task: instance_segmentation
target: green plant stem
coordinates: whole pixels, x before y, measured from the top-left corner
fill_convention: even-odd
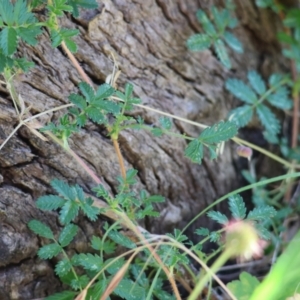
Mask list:
[[[211,208],[225,200],[229,197],[238,194],[247,190],[261,186],[267,185],[267,184],[283,180],[287,180],[287,179],[300,177],[300,172],[296,172],[298,173],[287,174],[279,176],[269,179],[257,182],[246,186],[235,190],[221,197],[208,206],[204,209],[198,214],[183,228],[182,233],[187,230],[188,227],[193,223],[202,215],[211,209]]]
[[[210,280],[212,276],[211,273],[216,274],[218,270],[222,267],[231,256],[232,252],[230,249],[227,249],[221,254],[215,262],[210,268],[210,272],[206,272],[205,276],[198,282],[193,291],[188,298],[188,300],[196,300],[199,298],[198,297],[209,280]],[[231,299],[236,299],[235,297]]]

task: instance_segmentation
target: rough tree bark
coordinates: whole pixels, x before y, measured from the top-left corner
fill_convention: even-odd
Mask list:
[[[122,74],[118,81],[120,89],[129,81],[135,85],[135,95],[142,99],[143,104],[183,117],[209,125],[226,118],[227,113],[233,106],[233,101],[224,88],[224,80],[230,76],[244,78],[248,70],[257,69],[267,76],[272,71],[282,70],[284,64],[281,60],[279,47],[276,42],[272,13],[258,10],[251,0],[236,1],[237,7],[236,13],[241,25],[234,31],[246,47],[243,55],[230,53],[233,64],[232,71],[225,70],[210,50],[199,53],[190,53],[184,44],[190,35],[201,30],[194,13],[200,8],[207,10],[213,4],[221,5],[218,1],[174,0],[104,0],[99,2],[99,9],[91,11],[83,11],[78,19],[67,17],[61,19],[61,26],[71,28],[78,28],[82,34],[75,39],[79,47],[75,56],[96,85],[101,84],[112,71],[113,63],[109,57],[110,50],[117,57]],[[56,178],[79,184],[88,193],[96,183],[54,142],[44,142],[23,126],[0,153],[0,299],[29,299],[42,297],[59,289],[59,282],[53,273],[53,262],[40,261],[36,255],[37,250],[44,242],[29,231],[26,224],[33,218],[46,222],[55,231],[61,227],[54,213],[45,213],[36,209],[35,202],[39,196],[53,192],[49,186],[50,179]],[[159,206],[160,216],[156,222],[145,221],[144,227],[153,232],[163,233],[183,226],[196,214],[218,197],[238,186],[239,174],[233,145],[227,143],[225,153],[216,161],[205,160],[201,166],[193,164],[182,155],[187,142],[171,137],[155,138],[149,132],[127,130],[120,135],[120,145],[128,168],[135,168],[139,171],[137,189],[144,188],[151,194],[160,194],[166,197],[166,202]],[[68,103],[67,97],[72,92],[76,92],[80,77],[61,49],[51,49],[49,35],[45,33],[39,39],[39,45],[33,48],[22,44],[19,48],[19,53],[34,61],[36,66],[31,72],[15,77],[16,88],[34,114]],[[103,127],[90,123],[82,130],[71,138],[70,146],[94,171],[113,193],[117,185],[116,178],[120,172],[113,146]],[[0,97],[0,137],[3,141],[19,122],[6,89],[2,85]],[[81,230],[70,251],[85,251],[87,242],[92,234],[100,234],[101,221],[94,225],[81,217],[78,222]],[[174,120],[174,130],[195,136],[200,132],[198,128]],[[158,114],[137,108],[133,114],[140,114],[148,124],[158,124]],[[43,121],[56,121],[61,113],[54,113]],[[197,226],[204,222],[200,219]]]

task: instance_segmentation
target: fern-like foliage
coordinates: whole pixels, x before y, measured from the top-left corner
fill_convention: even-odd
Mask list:
[[[250,122],[255,111],[259,119],[266,130],[266,136],[276,137],[281,128],[280,123],[276,116],[266,104],[268,104],[278,109],[289,110],[292,106],[292,102],[289,98],[289,90],[287,87],[287,83],[289,83],[289,79],[279,74],[274,74],[270,76],[268,83],[268,90],[266,84],[260,75],[255,71],[250,71],[248,74],[248,79],[250,86],[238,79],[228,79],[225,85],[227,90],[231,92],[236,97],[246,104],[231,111],[229,115],[229,120],[235,122],[238,127],[244,127]]]
[[[190,50],[195,51],[202,51],[207,49],[213,46],[215,52],[223,65],[228,68],[231,68],[231,64],[230,60],[225,44],[235,51],[241,53],[243,52],[243,48],[240,42],[232,33],[227,30],[227,28],[233,29],[237,24],[237,19],[231,16],[232,5],[231,1],[227,1],[226,9],[219,9],[213,6],[211,10],[212,16],[211,20],[208,16],[202,9],[197,12],[197,18],[201,25],[203,29],[203,33],[193,35],[189,38],[187,42],[187,46]]]
[[[243,198],[237,194],[229,197],[229,209],[234,220],[244,220],[255,223],[255,226],[260,236],[264,239],[270,239],[271,234],[265,226],[266,224],[264,221],[275,217],[277,213],[275,209],[271,206],[267,205],[261,205],[256,207],[247,214],[246,211],[246,207]],[[229,222],[227,216],[222,213],[218,211],[211,211],[207,213],[208,217],[222,225],[226,225]],[[199,231],[199,230],[195,233],[202,235],[209,234],[205,231]]]
[[[237,134],[237,126],[232,122],[228,121],[226,122],[222,121],[210,127],[207,127],[200,135],[191,142],[190,142],[185,150],[185,156],[189,158],[193,162],[201,164],[202,160],[204,156],[204,146],[209,150],[211,160],[217,158],[217,148],[219,144],[228,140],[233,137]]]

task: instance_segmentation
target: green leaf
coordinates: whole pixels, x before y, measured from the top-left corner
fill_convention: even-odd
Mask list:
[[[100,112],[100,110],[94,107],[90,106],[89,107],[85,109],[85,111],[88,116],[92,121],[97,123],[100,124],[104,124],[106,121],[106,119],[102,112]]]
[[[83,289],[88,284],[90,280],[88,276],[87,275],[83,275],[77,278],[74,278],[71,282],[71,287],[76,290]]]
[[[42,33],[40,27],[34,25],[30,25],[26,27],[20,27],[17,29],[17,33],[20,38],[30,45],[34,46],[37,44],[37,40],[36,37],[40,34]]]
[[[59,277],[67,275],[69,271],[70,271],[72,267],[71,262],[67,259],[63,259],[56,264],[55,268],[55,272]]]
[[[3,20],[8,26],[12,26],[14,22],[14,8],[12,4],[9,0],[4,0],[0,1],[0,13]]]
[[[161,127],[166,130],[170,130],[172,126],[172,122],[171,122],[170,118],[165,117],[161,117],[159,120]]]
[[[98,7],[96,0],[68,0],[68,4],[71,6],[72,6],[73,11],[73,15],[76,19],[79,15],[79,7],[85,8],[88,9],[94,9]]]
[[[63,39],[59,31],[53,29],[52,28],[50,32],[51,38],[52,44],[51,44],[53,48],[55,48],[59,46],[63,40]]]
[[[287,13],[283,22],[286,27],[292,27],[299,28],[300,26],[300,13],[299,9],[289,9]]]
[[[211,45],[211,39],[208,35],[204,34],[196,34],[189,37],[189,39],[187,41],[187,46],[189,50],[194,51],[202,51],[208,49]]]
[[[25,72],[29,72],[27,71],[35,66],[35,64],[34,63],[29,61],[24,58],[17,58],[13,60],[14,66],[18,69],[20,69],[24,71]],[[0,59],[1,61],[1,57],[0,55]],[[1,73],[1,69],[0,71]]]
[[[276,73],[272,74],[269,78],[269,84],[270,86],[274,86],[279,84],[282,79],[283,81],[283,75],[281,74]]]
[[[76,293],[72,291],[65,291],[63,292],[57,293],[53,295],[46,297],[45,300],[73,300],[76,295]]]
[[[79,227],[73,224],[69,224],[67,225],[66,225],[60,234],[59,238],[58,240],[62,248],[68,246],[73,239],[77,233]]]
[[[208,236],[210,232],[208,232],[210,231],[206,228],[201,227],[201,228],[195,230],[195,234],[202,236]]]
[[[223,214],[218,211],[211,211],[207,213],[207,216],[213,220],[214,220],[219,223],[223,225],[226,225],[224,224],[228,223],[228,218]]]
[[[78,49],[77,45],[73,40],[66,38],[64,40],[66,47],[71,51],[69,52],[76,53]]]
[[[9,56],[13,54],[17,49],[17,33],[15,29],[11,27],[4,27],[0,33],[0,45],[2,50],[5,55]]]
[[[108,236],[117,244],[121,245],[127,248],[132,249],[136,247],[135,243],[134,243],[128,238],[119,232],[115,230],[113,230],[108,232]]]
[[[129,279],[125,279],[123,278],[119,283],[115,289],[113,293],[117,295],[124,299],[129,300],[137,300],[146,299],[146,293],[145,288],[142,287],[138,285],[133,281]]]
[[[115,243],[108,240],[103,242],[99,237],[93,236],[92,239],[91,245],[93,249],[100,251],[104,250],[103,251],[107,254],[115,253],[116,247]]]
[[[55,243],[54,243],[43,246],[39,249],[37,255],[38,253],[39,258],[44,259],[50,259],[58,255],[62,250],[61,246]]]
[[[48,196],[43,196],[39,197],[36,203],[36,205],[39,209],[44,210],[55,210],[63,206],[65,202],[66,201],[58,196],[52,195],[46,195]]]
[[[247,217],[247,220],[254,220],[256,221],[269,219],[275,217],[277,213],[275,209],[273,207],[265,205],[266,206],[262,206],[254,208],[252,211],[250,211]]]
[[[28,227],[36,234],[42,237],[44,237],[50,239],[54,239],[54,236],[52,230],[46,225],[37,220],[32,220],[28,223]]]
[[[256,222],[255,227],[257,231],[257,232],[262,239],[266,240],[270,240],[272,236],[272,235],[263,225],[259,224],[258,225]]]
[[[217,144],[221,142],[226,141],[233,137],[237,134],[237,129],[236,125],[232,122],[228,121],[225,122],[223,121],[220,122],[214,125],[203,130],[198,139],[202,142],[212,144],[210,143],[215,143]]]
[[[80,82],[79,84],[79,88],[81,92],[85,98],[85,103],[84,103],[86,106],[86,102],[91,103],[94,99],[95,98],[94,89],[88,83],[84,82]],[[80,107],[81,109],[85,109],[84,108],[83,102],[82,97],[79,102],[81,103],[82,108]]]
[[[225,9],[221,10],[218,10],[214,5],[211,9],[212,15],[213,15],[214,23],[216,24],[218,32],[223,32],[227,25],[229,21],[230,17],[229,10]]]
[[[63,16],[63,12],[66,11],[70,12],[74,9],[71,6],[67,5],[66,4],[67,0],[52,0],[51,5],[48,5],[47,8],[50,12],[57,16]]]
[[[266,86],[261,76],[255,71],[250,71],[248,74],[248,79],[251,85],[256,92],[257,94],[261,95],[265,93],[266,91]]]
[[[292,101],[288,98],[289,93],[287,88],[284,86],[282,86],[278,88],[275,93],[271,94],[267,99],[270,104],[280,109],[286,110],[290,110],[291,109],[293,105]]]
[[[87,106],[86,101],[82,96],[75,94],[71,94],[68,98],[69,100],[79,108],[82,110],[84,110]]]
[[[7,59],[5,55],[3,55],[0,51],[0,73],[1,73],[3,72],[5,68],[7,63]]]
[[[100,213],[100,209],[96,207],[92,206],[93,201],[90,197],[90,203],[86,202],[84,202],[81,204],[81,208],[84,214],[92,221],[96,221],[98,216]]]
[[[107,98],[113,95],[114,91],[114,88],[108,84],[107,85],[106,83],[99,86],[96,92],[96,99],[98,100]]]
[[[60,212],[59,220],[64,224],[68,224],[69,223],[77,217],[79,209],[79,204],[74,201],[66,201]]]
[[[253,116],[253,110],[251,106],[249,105],[246,105],[242,106],[232,110],[229,115],[229,120],[237,125],[237,127],[243,127],[247,125],[251,120]]]
[[[231,292],[235,295],[237,299],[242,300],[249,300],[249,299],[253,292],[260,283],[257,278],[253,276],[246,272],[242,272],[239,276],[240,280],[236,280],[231,282],[227,284],[227,286]]]
[[[235,96],[241,100],[249,104],[254,104],[257,100],[257,98],[254,92],[250,89],[248,85],[246,85],[243,81],[236,79],[231,79],[228,79],[225,84],[226,89],[232,93]]]
[[[57,179],[53,179],[50,184],[56,191],[58,193],[64,197],[64,198],[74,200],[76,199],[76,195],[75,190],[66,183],[62,181]]]
[[[267,106],[261,104],[256,107],[257,114],[261,122],[268,132],[272,133],[274,135],[278,134],[280,130],[281,127],[279,122],[275,115],[271,111]]]
[[[232,48],[235,51],[239,53],[243,53],[243,47],[240,41],[231,33],[227,31],[225,31],[224,35],[224,39],[228,46]]]
[[[81,253],[73,257],[72,259],[74,262],[74,264],[82,266],[85,270],[94,271],[92,272],[97,272],[101,270],[103,266],[103,261],[101,257],[95,254],[94,255],[90,253],[86,254]]]
[[[218,57],[223,65],[227,68],[230,69],[231,67],[231,63],[228,54],[227,50],[224,43],[221,39],[217,39],[214,44],[214,48]]]
[[[184,153],[186,157],[188,157],[192,162],[201,164],[203,157],[203,144],[197,139],[195,139],[191,142],[190,142],[186,148]]]
[[[229,208],[232,214],[233,218],[238,219],[244,219],[246,216],[246,209],[245,204],[242,197],[240,195],[236,194],[229,197]]]
[[[202,25],[205,32],[212,37],[215,37],[217,33],[215,28],[213,24],[208,18],[206,14],[203,10],[198,10],[196,14],[198,20]]]

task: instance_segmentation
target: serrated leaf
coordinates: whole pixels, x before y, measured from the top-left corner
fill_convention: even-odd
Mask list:
[[[145,299],[145,297],[146,299],[145,288],[138,285],[133,281],[129,279],[125,279],[123,278],[114,290],[114,294],[115,294],[120,297],[127,300],[138,300]]]
[[[61,43],[63,40],[63,39],[59,31],[53,29],[50,31],[51,37],[51,42],[52,40],[51,46],[54,48],[58,47]]]
[[[165,117],[161,117],[159,120],[161,127],[166,130],[170,130],[172,126],[172,122],[171,122],[170,118]]]
[[[91,103],[94,99],[95,98],[94,91],[93,87],[88,84],[89,83],[84,82],[80,82],[79,84],[79,88],[81,92],[85,98],[85,105],[87,100],[88,103]],[[80,101],[81,105],[82,106],[83,106],[83,102],[82,99],[76,101]]]
[[[66,46],[70,51],[70,52],[75,53],[76,53],[78,49],[77,45],[73,40],[66,38],[64,38],[63,41],[64,41]]]
[[[43,246],[39,249],[37,255],[38,253],[39,258],[44,259],[50,259],[58,255],[62,250],[62,249],[59,244],[54,243]]]
[[[97,272],[101,270],[103,266],[103,261],[101,257],[95,254],[94,255],[90,253],[85,254],[81,253],[81,254],[74,256],[72,260],[74,261],[74,264],[82,266],[85,270],[94,271],[92,272]]]
[[[256,221],[263,220],[275,217],[277,213],[275,209],[273,207],[269,206],[265,205],[267,206],[262,206],[254,208],[252,211],[250,211],[247,217],[247,220],[254,220]]]
[[[242,106],[232,110],[229,115],[228,119],[232,122],[234,122],[237,126],[238,127],[243,127],[247,125],[251,120],[253,116],[253,110],[251,106],[249,105],[246,105]]]
[[[116,260],[114,259],[114,258],[107,259],[104,264],[106,270],[109,274],[114,275],[123,267],[125,263],[125,259],[122,257]],[[114,260],[116,261],[113,262],[112,264],[111,261]],[[110,264],[109,266],[107,265]],[[109,267],[106,267],[107,266]]]
[[[102,112],[98,109],[94,107],[90,106],[89,107],[85,109],[85,111],[88,116],[92,121],[97,123],[100,124],[104,124],[106,121],[106,119]]]
[[[219,232],[215,231],[213,231],[212,233],[211,231],[209,238],[210,236],[210,241],[216,243],[220,241],[221,236]]]
[[[24,72],[28,72],[29,70],[30,69],[34,67],[36,65],[33,62],[29,61],[24,58],[17,58],[13,60],[14,66],[18,69],[20,69],[24,71]],[[0,55],[0,59],[1,61],[1,57]],[[6,62],[6,61],[7,60],[3,61]],[[0,71],[1,73],[1,68]]]
[[[246,209],[245,204],[242,197],[240,195],[236,194],[237,195],[233,195],[228,198],[229,200],[229,208],[231,212],[234,219],[238,219],[242,220],[243,219],[246,217]]]
[[[224,43],[221,39],[217,39],[214,44],[214,48],[219,59],[224,66],[229,69],[231,68],[231,63],[228,54],[227,50]]]
[[[262,239],[266,240],[270,240],[272,236],[272,235],[263,225],[259,224],[255,224],[255,227],[258,234]]]
[[[14,9],[12,3],[8,0],[4,0],[0,1],[0,10],[1,16],[4,22],[5,23],[9,26],[12,26],[14,22]]]
[[[228,218],[223,214],[218,211],[211,211],[207,213],[207,216],[213,220],[214,220],[219,223],[223,225],[226,225],[224,224],[228,223]]]
[[[115,230],[108,232],[108,236],[117,244],[121,245],[127,248],[132,249],[136,247],[135,243],[134,243],[128,238],[119,232]]]
[[[113,87],[106,83],[99,86],[96,92],[96,99],[98,100],[107,98],[111,96],[115,91]]]
[[[215,23],[219,32],[223,32],[226,27],[228,24],[230,17],[229,10],[225,9],[221,10],[217,9],[214,5],[211,9],[212,14],[214,19],[214,23]]]
[[[228,79],[225,84],[226,89],[232,93],[235,96],[241,100],[249,104],[253,104],[258,100],[257,97],[250,87],[247,85],[242,81],[237,79],[231,78],[232,79]]]
[[[120,113],[121,108],[120,104],[111,101],[96,99],[98,100],[93,101],[93,107],[100,109],[106,112],[111,113],[116,115]]]
[[[196,34],[189,37],[189,39],[187,41],[187,46],[189,50],[194,51],[202,51],[208,49],[211,45],[211,39],[208,35],[204,34]]]
[[[45,300],[73,300],[76,295],[76,293],[72,291],[65,291],[63,292],[57,293],[53,295],[46,297]]]
[[[37,201],[36,200],[36,205],[39,209],[44,210],[55,210],[63,206],[65,202],[66,201],[58,196],[52,195],[46,195],[48,196],[43,196],[39,197]]]
[[[88,9],[93,9],[98,7],[96,0],[68,0],[68,4],[71,6],[72,6],[73,11],[73,15],[76,19],[79,15],[79,7],[80,7]]]
[[[224,39],[228,46],[234,50],[235,51],[239,53],[243,53],[243,47],[240,41],[231,33],[227,31],[225,31],[224,36],[223,34]]]
[[[1,49],[5,55],[9,56],[13,54],[17,49],[17,33],[15,29],[11,27],[6,27],[2,29],[0,33],[0,43]]]
[[[79,209],[79,204],[74,201],[66,201],[60,212],[59,219],[63,224],[67,224],[69,223],[77,217]]]
[[[66,275],[70,271],[72,266],[70,261],[66,259],[64,259],[60,261],[56,264],[55,269],[55,273],[59,276],[61,277],[62,276]]]
[[[42,32],[40,28],[34,25],[30,25],[27,27],[20,27],[17,29],[17,33],[20,38],[30,45],[35,46],[37,43],[37,38],[36,40],[37,35],[41,34]]]
[[[203,130],[198,139],[203,142],[205,143],[212,144],[217,144],[221,142],[226,141],[233,137],[237,134],[237,129],[236,125],[232,122],[228,121],[225,122],[223,121],[220,122],[214,125]]]
[[[71,94],[68,98],[71,102],[81,109],[84,110],[86,107],[87,106],[86,101],[84,98],[76,94]]]
[[[267,106],[261,104],[256,106],[256,111],[259,118],[261,122],[266,129],[268,131],[274,135],[278,134],[281,128],[279,120],[277,119],[275,115]]]
[[[77,233],[79,227],[73,224],[68,224],[68,225],[64,227],[64,228],[61,232],[58,240],[61,246],[64,247],[65,247],[70,244],[70,243],[73,239]]]
[[[282,79],[283,79],[283,75],[281,74],[276,73],[272,74],[269,78],[269,85],[272,86],[279,84]]]
[[[50,183],[52,187],[56,190],[56,192],[63,196],[64,198],[69,199],[75,200],[76,199],[76,195],[74,189],[66,183],[61,180],[55,179],[53,179]]]
[[[108,240],[103,242],[101,238],[93,236],[92,239],[91,245],[93,249],[100,251],[102,250],[107,254],[115,253],[114,252],[116,248],[116,247],[115,243]]]
[[[190,159],[192,162],[201,164],[203,157],[203,144],[197,139],[195,139],[191,142],[190,142],[186,148],[184,153],[186,157]]]
[[[73,289],[78,290],[83,289],[88,284],[90,280],[88,276],[87,275],[83,275],[79,277],[72,280],[71,282],[71,286]]]
[[[48,226],[37,220],[32,220],[28,223],[28,227],[36,234],[42,237],[44,237],[50,239],[54,239],[54,236],[52,230]]]
[[[209,234],[209,230],[206,228],[201,227],[201,228],[195,230],[195,234],[202,236],[208,236]]]
[[[246,272],[242,272],[239,276],[240,280],[236,280],[231,282],[227,284],[227,286],[231,292],[235,295],[237,299],[242,300],[249,300],[250,296],[254,293],[253,292],[260,283],[257,278],[253,276]]]
[[[206,33],[211,36],[214,37],[215,37],[217,33],[215,28],[213,24],[209,19],[206,14],[203,10],[198,10],[196,14],[198,20],[202,25],[205,32]]]
[[[261,76],[255,71],[250,71],[248,74],[248,79],[252,87],[256,92],[257,94],[261,95],[265,93],[266,91],[266,86]]]
[[[287,88],[284,86],[280,86],[276,91],[276,92],[267,97],[268,102],[272,105],[280,109],[286,110],[290,110],[291,109],[293,105],[292,101],[288,98],[289,93]]]
[[[81,204],[81,208],[84,214],[92,221],[96,221],[98,216],[100,213],[100,209],[96,207],[95,207],[90,204],[86,202],[84,202]],[[90,199],[93,201],[91,198]]]

